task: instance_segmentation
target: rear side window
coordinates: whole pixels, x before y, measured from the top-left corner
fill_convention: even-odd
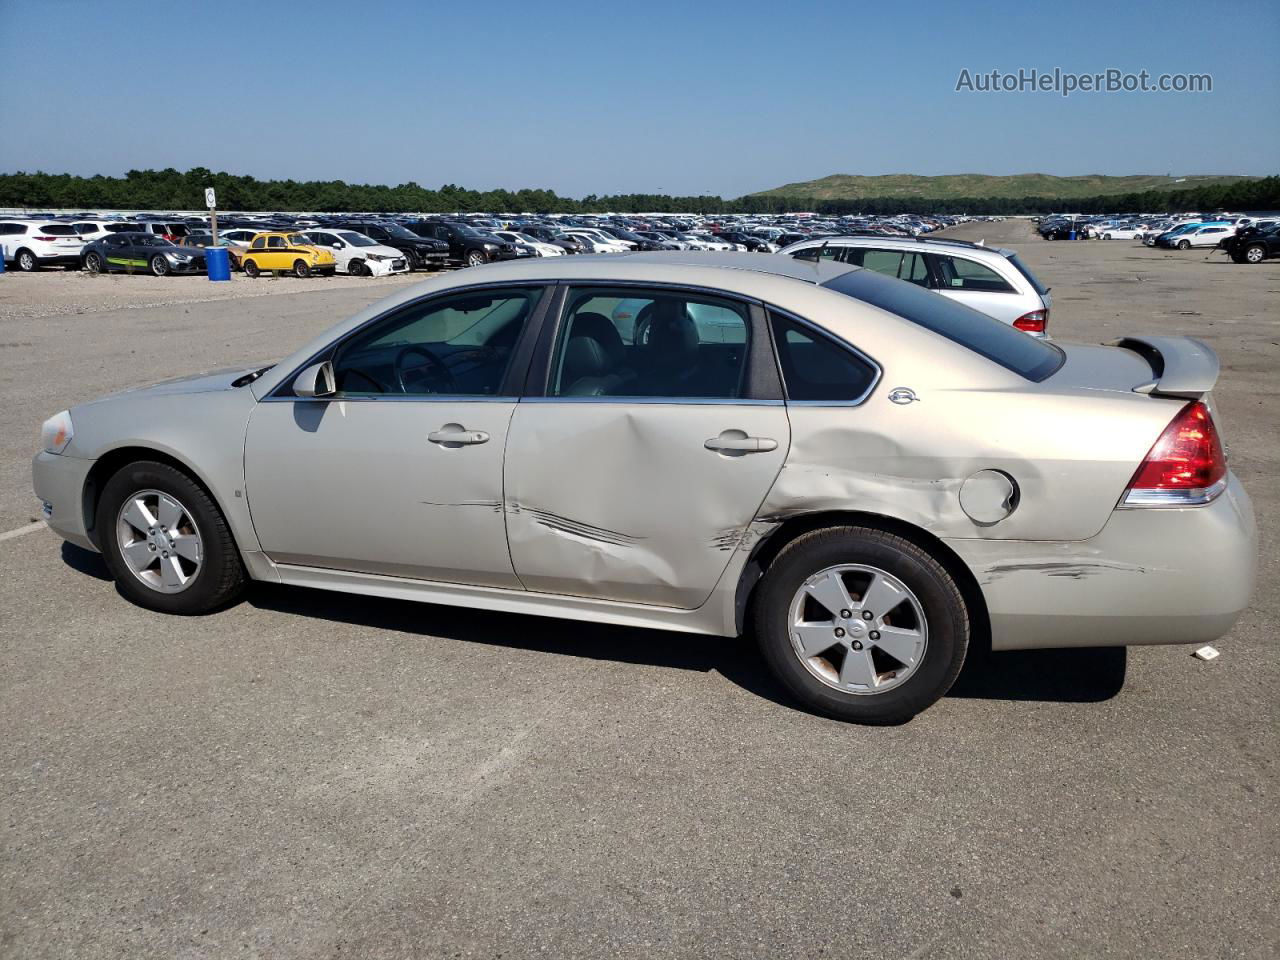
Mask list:
[[[887,311],[940,335],[980,355],[1033,382],[1042,381],[1059,369],[1065,358],[1058,348],[1022,332],[1011,326],[952,300],[912,284],[901,283],[868,270],[848,272],[829,281],[824,286]]]
[[[939,283],[942,288],[954,290],[1010,293],[1014,292],[1012,286],[993,270],[983,264],[962,257],[934,254]]]
[[[879,377],[878,367],[847,347],[784,315],[770,311],[770,322],[788,400],[792,402],[829,403],[857,403],[866,398]]]
[[[39,227],[40,234],[46,236],[79,236],[76,230],[71,224],[44,224]]]

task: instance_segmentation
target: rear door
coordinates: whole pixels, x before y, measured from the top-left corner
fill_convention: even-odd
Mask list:
[[[791,434],[761,309],[757,306],[716,292],[631,284],[566,287],[559,324],[548,324],[540,341],[530,393],[517,406],[509,432],[505,470],[508,539],[514,568],[526,590],[689,609],[706,601],[740,543],[785,460]]]
[[[933,252],[928,255],[932,262],[937,292],[985,314],[1010,324],[1027,312],[1036,307],[1019,294],[1013,283],[985,264],[962,256]]]

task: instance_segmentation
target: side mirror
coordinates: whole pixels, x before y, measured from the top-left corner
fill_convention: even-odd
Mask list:
[[[329,360],[305,368],[295,379],[292,386],[294,392],[298,397],[307,398],[320,398],[332,396],[336,393],[336,379],[333,364]]]
[[[342,249],[343,245],[341,241],[334,241],[331,246],[335,249]]]

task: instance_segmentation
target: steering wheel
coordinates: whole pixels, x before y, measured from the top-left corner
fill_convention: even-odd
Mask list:
[[[438,393],[458,393],[458,387],[452,372],[436,355],[424,347],[414,344],[405,347],[398,352],[393,364],[397,384],[401,392],[406,394],[411,392],[405,382],[405,373],[412,370],[420,374],[431,370],[429,383],[432,388],[429,392]],[[427,361],[427,365],[405,368],[404,360],[411,355],[418,355]]]

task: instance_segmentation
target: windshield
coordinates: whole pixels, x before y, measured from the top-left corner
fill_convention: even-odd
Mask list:
[[[136,245],[143,246],[150,246],[165,247],[174,245],[167,238],[152,234],[143,234],[135,241]]]
[[[421,240],[422,238],[416,234],[410,231],[400,224],[396,223],[379,224],[385,229],[389,236],[401,239],[414,240]]]
[[[452,224],[453,228],[461,235],[469,237],[473,237],[480,236],[480,233],[476,230],[469,226],[461,224]]]
[[[360,247],[377,246],[377,242],[367,237],[357,233],[351,232],[342,232],[337,235],[352,246]]]
[[[883,309],[944,337],[1031,381],[1039,382],[1056,372],[1065,360],[1060,350],[1009,325],[912,283],[902,281],[865,269],[856,269],[826,282],[823,286]]]

